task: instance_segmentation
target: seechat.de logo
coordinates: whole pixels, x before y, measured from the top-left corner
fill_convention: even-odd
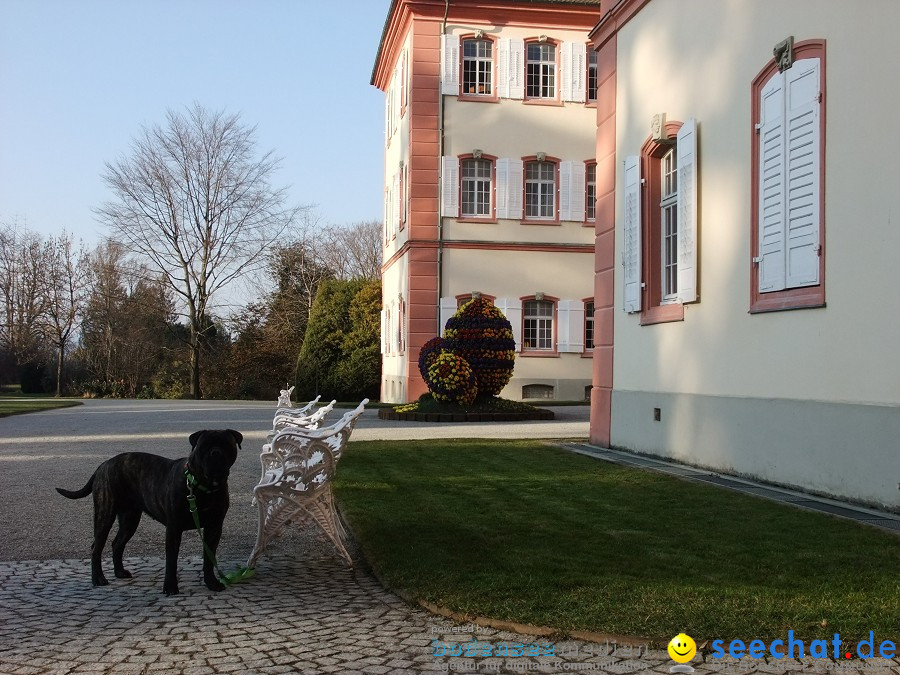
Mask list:
[[[691,637],[684,633],[679,633],[668,643],[668,652],[673,661],[679,664],[670,668],[670,672],[675,673],[691,673],[695,670],[690,666],[686,664],[693,659],[696,653],[696,643]]]

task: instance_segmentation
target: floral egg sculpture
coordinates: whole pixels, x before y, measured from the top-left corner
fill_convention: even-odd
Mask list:
[[[469,406],[474,400],[478,392],[475,375],[472,369],[465,359],[458,355],[451,352],[444,351],[433,358],[428,366],[426,381],[433,396],[437,401],[451,402]]]
[[[418,367],[423,379],[428,383],[428,370],[434,361],[445,349],[444,340],[440,337],[434,337],[429,340],[421,347],[418,360]]]
[[[497,396],[512,378],[515,358],[515,344],[511,324],[491,300],[480,297],[472,300],[461,306],[447,322],[443,337],[443,349],[465,359],[473,371],[477,384],[478,396]]]

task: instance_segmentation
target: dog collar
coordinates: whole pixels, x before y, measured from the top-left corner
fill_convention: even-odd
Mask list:
[[[207,494],[213,491],[201,484],[197,479],[190,471],[190,470],[186,462],[184,472],[188,488],[191,492],[195,489]]]

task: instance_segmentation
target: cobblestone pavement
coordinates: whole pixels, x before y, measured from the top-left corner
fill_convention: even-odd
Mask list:
[[[201,585],[200,560],[182,561],[180,572],[182,595],[167,597],[161,594],[163,559],[155,557],[127,558],[126,565],[135,574],[132,580],[113,580],[108,587],[91,588],[88,560],[0,562],[0,670],[1,674],[138,673],[199,675],[206,673],[335,673],[398,674],[430,672],[505,673],[607,672],[612,673],[667,673],[673,664],[663,650],[648,650],[641,642],[602,643],[531,636],[456,623],[411,606],[385,590],[359,565],[349,570],[331,553],[310,551],[308,555],[277,554],[261,562],[256,576],[217,594]],[[843,664],[809,659],[799,660],[694,663],[697,673],[744,673],[829,672],[900,675],[900,662],[881,660]],[[237,561],[226,561],[225,570],[237,565]]]

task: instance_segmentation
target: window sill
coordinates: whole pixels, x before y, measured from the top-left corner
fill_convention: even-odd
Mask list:
[[[525,225],[540,225],[559,226],[561,225],[561,221],[557,219],[524,219],[520,221],[520,224]]]
[[[563,107],[564,105],[560,100],[556,99],[525,98],[523,101],[525,105],[549,106],[554,107]]]
[[[684,321],[684,305],[680,303],[672,303],[670,304],[660,305],[651,307],[641,312],[640,321],[640,325],[652,325],[662,323]]]
[[[467,102],[492,103],[499,103],[499,97],[495,95],[462,94],[457,96],[457,100]]]
[[[804,309],[822,308],[826,306],[824,286],[820,285],[767,293],[753,293],[749,313],[753,314]]]
[[[585,358],[592,359],[594,354],[594,350],[592,349],[587,349],[581,353],[581,358]]]
[[[596,227],[596,218],[592,219],[588,219],[582,222],[582,226],[585,227],[589,227],[593,228]]]
[[[496,224],[499,220],[495,217],[484,217],[464,216],[456,219],[457,223],[482,224]]]
[[[560,354],[556,351],[529,350],[523,349],[518,355],[522,357],[533,358],[559,358]]]
[[[597,101],[596,99],[594,100],[590,100],[585,103],[585,107],[590,108],[596,108],[597,106]]]

